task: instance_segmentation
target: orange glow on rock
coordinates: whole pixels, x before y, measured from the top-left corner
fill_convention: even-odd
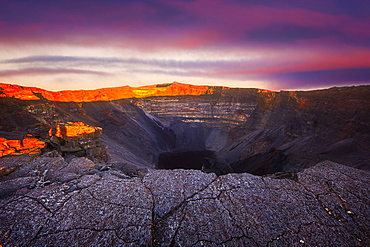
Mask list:
[[[263,89],[257,89],[257,92],[260,93],[270,93],[275,92],[275,91]]]
[[[76,137],[85,134],[89,134],[94,133],[98,130],[102,130],[102,128],[98,127],[93,127],[85,124],[81,122],[69,122],[65,123],[62,123],[57,125],[56,127],[49,130],[49,136],[64,137]]]
[[[303,108],[304,107],[307,100],[306,99],[302,99],[304,100],[301,100],[300,104],[300,108]]]
[[[46,143],[37,139],[38,138],[31,138],[27,137],[22,140],[9,140],[0,137],[0,157],[2,157],[8,155],[13,155],[32,154],[36,154],[40,153],[42,148],[46,147]]]
[[[0,83],[0,96],[3,97],[12,97],[23,100],[39,100],[39,96],[38,98],[33,92],[39,91],[40,89],[32,87],[22,87],[22,86],[6,84]]]
[[[204,95],[210,95],[214,93],[214,88],[207,86],[200,86],[173,82],[175,83],[137,87],[133,87],[127,86],[111,88],[105,88],[93,90],[69,90],[53,92],[33,87],[25,87],[14,85],[0,83],[0,97],[12,97],[23,100],[37,100],[44,99],[56,102],[84,102],[107,101],[134,98],[140,98],[160,96],[170,96],[191,95],[195,96]]]
[[[307,99],[303,99],[298,97],[296,92],[289,92],[290,97],[295,99],[297,103],[298,103],[300,108],[303,108],[307,102]]]
[[[257,89],[257,93],[261,94],[260,95],[259,100],[261,106],[263,110],[268,110],[272,108],[273,107],[273,103],[276,95],[276,92],[274,91],[263,89]]]

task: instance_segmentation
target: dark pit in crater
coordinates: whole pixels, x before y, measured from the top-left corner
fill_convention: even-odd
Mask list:
[[[180,151],[162,153],[159,156],[157,167],[159,169],[196,169],[201,170],[210,169],[211,165],[212,167],[216,161],[216,156],[214,152],[207,150],[201,151],[194,151],[178,152]]]
[[[221,175],[229,173],[242,173],[247,172],[256,175],[266,175],[284,171],[283,167],[286,157],[283,153],[275,149],[272,149],[266,152],[257,154],[244,159],[240,159],[234,162],[228,162],[217,154],[217,152],[209,150],[195,151],[177,151],[161,153],[158,158],[156,169],[193,169],[202,170],[203,172],[214,173],[218,175]]]
[[[233,171],[230,166],[221,161],[215,152],[210,150],[204,150],[200,151],[180,151],[168,152],[160,154],[158,160],[156,169],[194,169],[201,170],[205,172],[213,172],[218,175],[225,174],[229,173]]]

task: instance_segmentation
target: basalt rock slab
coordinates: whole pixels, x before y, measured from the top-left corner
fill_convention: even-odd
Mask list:
[[[24,193],[16,193],[2,198],[0,202],[0,244],[12,246],[75,246],[79,245],[108,246],[116,245],[127,246],[242,246],[369,246],[370,239],[370,173],[327,161],[296,174],[296,180],[256,176],[246,173],[217,176],[194,170],[160,170],[152,171],[143,177],[129,178],[121,178],[114,175],[109,171],[86,174],[66,183],[54,183],[28,190]]]
[[[84,157],[75,158],[68,162],[55,151],[36,157],[29,157],[23,156],[23,158],[15,156],[0,160],[3,170],[9,171],[7,173],[3,173],[0,177],[0,198],[4,198],[10,195],[22,195],[27,193],[34,188],[41,188],[47,185],[57,183],[67,183],[86,175],[91,175],[99,172],[95,163]]]

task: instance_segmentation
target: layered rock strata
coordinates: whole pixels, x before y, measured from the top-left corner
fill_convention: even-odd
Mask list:
[[[177,137],[174,152],[185,151],[202,151],[206,150],[216,152],[221,161],[231,166],[235,172],[251,172],[258,174],[272,173],[283,170],[297,171],[315,164],[320,161],[328,159],[351,166],[369,170],[370,152],[370,114],[370,107],[370,86],[333,88],[324,90],[287,92],[275,92],[253,89],[224,89],[208,96],[196,97],[192,96],[170,97],[159,97],[152,99],[133,99],[132,102],[156,117],[171,128]]]
[[[76,159],[67,166],[61,157],[54,157],[50,155],[38,158],[28,169],[39,171],[31,173],[24,167],[1,181],[0,220],[0,244],[8,246],[111,246],[115,245],[126,246],[368,246],[370,242],[370,173],[330,162],[323,162],[296,175],[295,180],[287,179],[276,179],[245,174],[230,174],[219,177],[194,170],[156,170],[142,176],[131,178],[116,170],[98,171],[93,165],[83,158]],[[12,192],[4,191],[4,188],[13,188]]]

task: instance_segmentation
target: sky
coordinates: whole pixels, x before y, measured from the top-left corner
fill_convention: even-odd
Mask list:
[[[129,85],[138,86],[166,83],[176,81],[189,84],[257,88],[276,90],[303,90],[338,86],[370,84],[370,3],[366,0],[211,0],[73,0],[56,1],[36,0],[0,0],[0,82],[40,87],[48,90],[91,89]]]

